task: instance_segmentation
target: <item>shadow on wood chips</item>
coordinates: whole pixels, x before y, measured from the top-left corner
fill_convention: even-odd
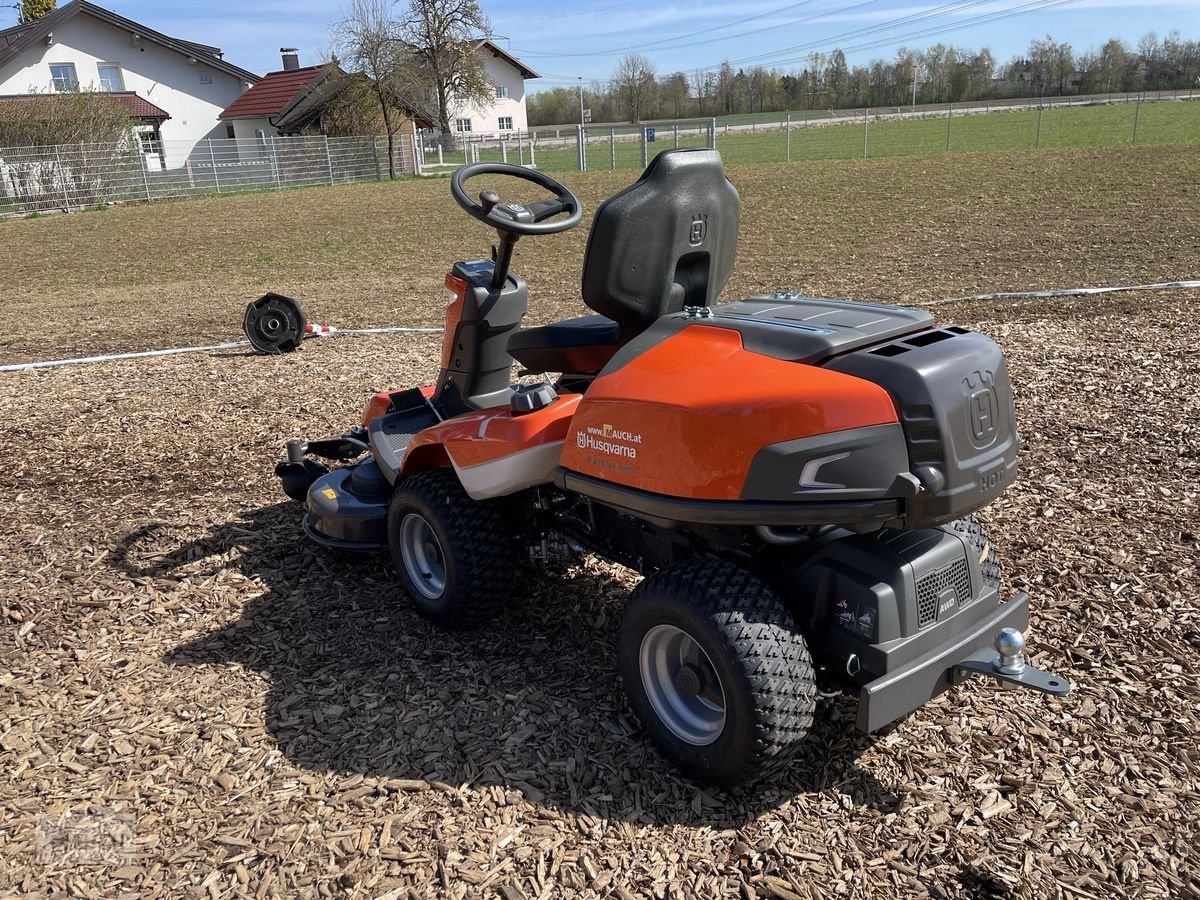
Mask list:
[[[527,596],[493,629],[466,635],[440,631],[419,618],[405,602],[383,557],[305,553],[298,504],[282,503],[251,511],[169,551],[171,526],[156,523],[136,529],[117,543],[109,561],[132,577],[172,579],[183,565],[194,578],[204,558],[233,555],[245,575],[262,580],[269,590],[247,603],[240,619],[166,654],[167,662],[182,666],[244,666],[270,678],[264,722],[283,753],[300,768],[417,782],[500,786],[552,807],[640,822],[738,827],[797,796],[835,786],[849,801],[887,813],[897,810],[900,799],[856,764],[872,740],[853,731],[854,705],[840,701],[822,709],[794,764],[773,783],[726,791],[691,783],[656,755],[632,719],[621,696],[615,665],[615,629],[629,584],[617,577],[618,570],[596,564],[569,569],[557,578],[531,572],[525,581]],[[680,795],[699,797],[689,805],[677,803]]]

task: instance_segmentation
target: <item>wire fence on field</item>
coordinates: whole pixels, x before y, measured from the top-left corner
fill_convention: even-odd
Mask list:
[[[642,166],[660,152],[676,147],[706,146],[718,149],[726,163],[768,163],[806,160],[868,158],[960,152],[1200,142],[1200,93],[1182,92],[1150,96],[1074,97],[1059,101],[1009,101],[997,104],[978,102],[849,110],[785,112],[747,122],[714,119],[617,126],[578,126],[537,131],[529,136],[540,168],[563,170],[621,169]],[[491,144],[481,139],[471,159],[490,159],[496,154]]]
[[[0,217],[131,201],[384,180],[393,171],[410,175],[449,174],[462,165],[480,162],[504,162],[551,171],[639,170],[663,150],[679,147],[716,147],[727,163],[775,163],[804,160],[867,158],[959,152],[1200,142],[1200,92],[1162,93],[1158,95],[1109,95],[1045,101],[970,102],[945,105],[779,113],[746,121],[732,117],[612,126],[578,126],[484,135],[394,135],[390,168],[387,138],[309,136],[169,142],[126,141],[117,143],[0,149]]]
[[[196,142],[133,141],[0,149],[0,215],[28,214],[122,202],[380,180],[388,176],[387,139],[368,137],[328,138],[319,136],[242,139],[207,139]],[[395,144],[396,168],[411,173],[415,168],[412,138],[401,134]]]

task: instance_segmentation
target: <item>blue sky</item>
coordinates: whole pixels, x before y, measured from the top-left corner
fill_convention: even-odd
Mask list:
[[[689,0],[685,2],[634,0],[513,0],[481,0],[500,42],[546,78],[529,83],[531,89],[607,79],[624,53],[632,50],[648,57],[660,73],[717,66],[725,58],[789,69],[799,67],[808,52],[857,47],[846,54],[851,64],[893,55],[898,46],[923,47],[940,41],[973,48],[987,45],[1001,62],[1024,49],[1032,38],[1050,34],[1079,48],[1097,47],[1113,35],[1134,44],[1147,30],[1165,34],[1176,28],[1187,38],[1200,39],[1200,0],[859,0]],[[196,0],[98,0],[119,13],[174,36],[223,47],[227,60],[261,74],[279,68],[279,47],[299,46],[303,65],[317,61],[328,47],[330,25],[341,14],[337,0]],[[0,24],[16,21],[12,10],[1,10]],[[1032,4],[1023,14],[1000,18]]]

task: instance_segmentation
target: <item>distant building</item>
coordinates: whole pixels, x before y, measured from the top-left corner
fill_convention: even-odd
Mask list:
[[[169,36],[84,0],[73,0],[35,22],[0,30],[0,98],[17,98],[34,93],[100,90],[121,95],[121,101],[129,106],[146,153],[154,157],[155,167],[183,165],[197,143],[207,138],[226,136],[218,115],[260,78],[255,74],[225,61],[219,48]],[[159,160],[162,144],[166,141],[167,157]]]
[[[525,80],[540,77],[536,72],[490,40],[478,41],[475,51],[481,58],[487,78],[495,86],[495,99],[491,104],[473,106],[462,100],[452,100],[450,119],[451,128],[456,132],[475,135],[503,136],[507,132],[524,132],[528,130],[528,120],[526,104]]]

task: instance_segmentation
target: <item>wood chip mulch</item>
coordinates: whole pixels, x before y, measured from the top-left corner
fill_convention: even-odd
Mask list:
[[[1033,661],[1070,678],[1076,690],[1062,701],[974,682],[935,701],[880,737],[855,735],[853,701],[829,701],[793,769],[778,781],[728,794],[684,780],[647,746],[618,690],[613,632],[633,577],[593,560],[556,577],[538,576],[494,629],[463,637],[434,630],[405,608],[385,562],[321,552],[300,535],[298,507],[282,500],[271,472],[285,438],[341,430],[373,390],[429,380],[438,337],[386,336],[313,342],[284,359],[225,353],[55,370],[0,378],[7,462],[0,481],[8,506],[0,562],[0,889],[8,895],[100,897],[620,897],[1180,897],[1200,895],[1198,488],[1200,480],[1198,292],[939,307],[939,318],[983,329],[1003,344],[1016,387],[1024,445],[1020,481],[984,514],[1006,562],[1009,586],[1033,595]]]

